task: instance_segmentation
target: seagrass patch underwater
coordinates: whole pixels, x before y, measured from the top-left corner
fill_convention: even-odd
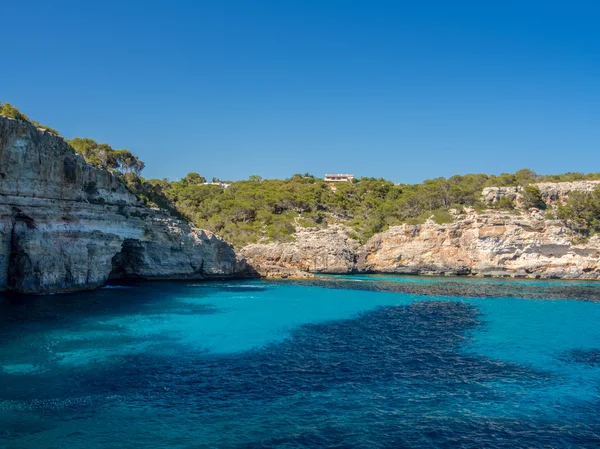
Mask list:
[[[596,447],[600,446],[600,303],[593,300],[600,295],[600,285],[582,283],[362,276],[325,278],[306,282],[239,281],[204,283],[144,283],[112,286],[94,292],[52,297],[6,296],[0,303],[0,447],[19,448],[275,448],[396,448],[400,447],[529,448]]]

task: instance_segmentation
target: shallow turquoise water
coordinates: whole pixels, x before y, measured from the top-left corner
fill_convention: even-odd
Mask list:
[[[238,281],[205,283],[146,283],[108,287],[92,293],[37,298],[6,297],[0,304],[0,446],[19,448],[82,447],[176,447],[600,447],[600,302],[576,300],[576,292],[583,292],[586,300],[600,295],[600,284],[529,281],[509,283],[506,298],[479,290],[480,279],[409,278],[388,276],[329,277],[315,282]],[[397,283],[419,283],[419,294],[391,291]],[[434,293],[448,285],[462,295],[441,296]],[[573,299],[539,299],[540,290],[549,298],[562,296],[573,291]]]

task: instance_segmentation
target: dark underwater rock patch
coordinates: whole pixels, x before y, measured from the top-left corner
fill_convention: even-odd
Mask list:
[[[503,298],[544,299],[568,299],[600,302],[600,284],[596,286],[546,286],[507,284],[481,284],[452,281],[439,281],[428,283],[404,283],[389,281],[372,280],[367,281],[363,280],[359,282],[349,279],[322,278],[317,279],[286,281],[268,281],[276,283],[288,283],[293,282],[299,285],[323,288],[345,289],[399,293],[429,296],[486,298]]]
[[[588,349],[586,350],[574,350],[569,352],[565,358],[570,361],[586,365],[593,367],[600,367],[600,349]]]

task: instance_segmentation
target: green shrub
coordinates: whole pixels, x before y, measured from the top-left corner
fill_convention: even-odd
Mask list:
[[[559,205],[557,211],[558,217],[573,231],[582,235],[589,235],[600,230],[600,186],[592,192],[571,192],[568,199],[564,205]]]
[[[439,209],[434,211],[433,212],[433,220],[438,224],[445,224],[454,222],[454,218],[447,210],[443,210]]]
[[[515,207],[514,200],[511,199],[505,196],[500,198],[497,202],[493,203],[490,204],[490,207],[494,209],[505,210],[513,210]]]
[[[528,185],[523,188],[522,194],[522,198],[523,206],[528,209],[531,208],[535,208],[543,210],[546,209],[546,204],[543,199],[539,188],[533,185]]]
[[[0,115],[10,118],[30,122],[29,118],[24,114],[20,112],[17,108],[13,106],[9,103],[0,103]]]
[[[99,143],[89,138],[81,138],[77,137],[67,142],[76,153],[81,154],[88,163],[110,170],[117,171],[123,175],[132,173],[138,175],[141,173],[145,166],[144,162],[127,150],[115,150],[109,145],[105,143]]]
[[[442,209],[437,209],[435,210],[426,212],[422,214],[418,217],[412,218],[406,220],[407,224],[413,224],[413,225],[425,223],[428,219],[432,219],[435,223],[440,224],[445,224],[455,222],[455,217],[446,210]]]

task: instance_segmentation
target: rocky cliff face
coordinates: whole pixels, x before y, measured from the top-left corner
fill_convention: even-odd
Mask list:
[[[363,245],[349,237],[351,230],[339,224],[325,229],[298,229],[294,242],[250,245],[243,249],[252,269],[243,257],[237,256],[231,245],[209,232],[201,230],[160,210],[147,208],[109,172],[89,165],[69,148],[62,138],[39,130],[27,123],[0,117],[0,289],[31,293],[46,293],[96,288],[109,279],[138,278],[204,278],[244,276],[257,272],[264,277],[310,277],[315,273],[384,272],[421,274],[452,274],[587,279],[600,279],[600,239],[595,237],[579,244],[561,222],[547,219],[534,209],[516,214],[498,211],[457,213],[453,223],[437,224],[430,220],[423,224],[397,226],[373,237]],[[542,183],[537,185],[547,204],[557,204],[574,191],[592,191],[600,181],[582,181],[570,183]],[[505,196],[519,204],[521,192],[518,188],[488,188],[483,191],[483,201],[494,202]]]
[[[546,219],[539,211],[524,211],[520,214],[495,211],[480,213],[471,210],[466,213],[456,214],[454,223],[438,224],[431,220],[421,225],[405,225],[393,227],[385,232],[376,235],[362,246],[350,239],[342,228],[335,230],[336,239],[329,237],[331,231],[304,230],[298,233],[295,243],[260,245],[251,245],[244,250],[259,274],[277,276],[277,267],[282,267],[298,276],[303,272],[316,273],[382,272],[412,274],[506,276],[575,279],[600,279],[600,238],[594,237],[584,243],[576,243],[567,228],[559,221]],[[328,261],[327,265],[318,261]]]
[[[596,236],[584,244],[575,244],[566,228],[557,220],[547,220],[536,214],[511,215],[506,213],[492,212],[481,214],[472,211],[452,223],[439,225],[430,220],[422,225],[406,225],[394,227],[370,239],[360,251],[357,267],[361,271],[369,271],[420,274],[507,276],[576,279],[600,279],[600,242]]]
[[[569,194],[574,191],[583,192],[591,192],[600,185],[600,181],[588,180],[583,181],[565,182],[545,182],[534,184],[540,191],[542,198],[547,205],[555,205],[567,199]],[[483,189],[482,196],[483,202],[492,203],[498,202],[501,198],[505,197],[520,204],[523,189],[520,187],[488,187]]]
[[[314,228],[303,229],[299,228],[295,235],[295,242],[283,243],[257,244],[248,245],[242,250],[251,265],[262,277],[291,277],[295,278],[310,277],[312,273],[345,273],[352,272],[355,268],[357,254],[360,244],[348,236],[350,229],[340,225],[334,225],[329,228],[321,230]]]
[[[247,273],[246,261],[236,255],[231,245],[213,234],[199,229],[160,210],[147,208],[108,171],[93,167],[72,151],[62,138],[39,130],[27,123],[0,117],[0,289],[31,293],[45,293],[96,288],[111,278],[203,278],[237,276]]]

